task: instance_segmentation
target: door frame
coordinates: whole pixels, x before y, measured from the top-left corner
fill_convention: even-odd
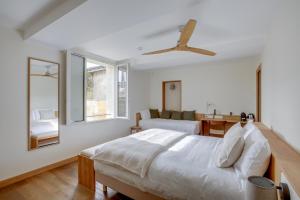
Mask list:
[[[162,111],[165,111],[166,105],[166,96],[165,91],[166,93],[165,89],[165,86],[167,83],[178,82],[180,83],[181,88],[180,94],[181,92],[182,91],[182,87],[181,80],[173,80],[169,81],[163,81],[162,84]],[[180,98],[183,98],[181,97],[182,95],[181,93],[180,95]],[[183,99],[180,99],[180,103],[182,100]]]
[[[256,121],[261,122],[261,64],[260,64],[257,69],[256,72]]]

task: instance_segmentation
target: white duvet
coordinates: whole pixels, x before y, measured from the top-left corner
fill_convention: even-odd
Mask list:
[[[156,118],[152,119],[144,119],[139,121],[139,123],[140,127],[144,130],[155,128],[157,128],[173,130],[184,132],[191,134],[199,134],[200,130],[200,123],[199,121],[181,120],[163,119],[159,118]]]
[[[242,188],[242,181],[233,168],[217,168],[214,163],[215,153],[222,140],[217,138],[198,136],[186,136],[174,145],[158,155],[151,164],[145,177],[143,178],[131,173],[100,162],[95,162],[95,169],[102,173],[139,188],[144,191],[148,191],[152,193],[167,199],[210,200],[239,200],[243,199],[244,192]]]
[[[133,173],[141,177],[145,176],[152,161],[157,155],[166,150],[172,145],[188,134],[181,132],[160,129],[152,129],[144,131],[125,137],[121,138],[105,143],[97,148],[93,157],[94,160],[100,161],[107,164],[118,167]]]

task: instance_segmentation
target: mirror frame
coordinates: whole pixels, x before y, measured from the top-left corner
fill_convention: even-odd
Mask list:
[[[59,62],[48,61],[50,60],[41,59],[33,57],[28,57],[27,62],[28,62],[27,65],[27,131],[28,147],[28,151],[35,150],[46,147],[54,145],[60,144],[60,120],[61,122],[60,115],[60,69],[61,71]],[[58,104],[58,114],[57,112],[58,120],[58,140],[57,142],[52,144],[46,145],[40,147],[34,148],[31,147],[31,103],[31,99],[30,97],[31,93],[30,89],[31,85],[31,61],[33,60],[45,62],[50,62],[48,63],[56,64],[58,67],[58,80],[57,78],[58,84],[58,98],[57,96]]]

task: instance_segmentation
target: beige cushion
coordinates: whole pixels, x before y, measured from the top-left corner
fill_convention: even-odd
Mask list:
[[[227,133],[224,138],[222,143],[219,148],[217,152],[216,161],[216,166],[219,167],[231,167],[239,158],[243,150],[244,146],[244,140],[243,136],[245,131],[242,127],[237,127],[236,125],[236,127],[227,132]]]

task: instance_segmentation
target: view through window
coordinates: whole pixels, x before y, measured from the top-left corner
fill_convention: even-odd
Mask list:
[[[114,66],[104,63],[89,59],[87,59],[86,64],[86,95],[85,93],[86,99],[86,121],[93,121],[112,118],[114,117]]]

